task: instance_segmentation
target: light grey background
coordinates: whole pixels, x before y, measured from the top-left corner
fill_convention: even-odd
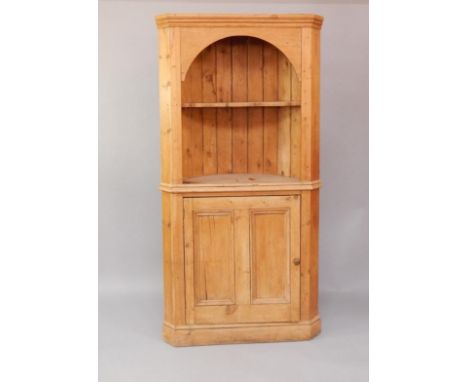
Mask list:
[[[336,4],[312,4],[308,1],[238,1],[229,3],[218,1],[108,1],[99,2],[99,276],[100,382],[193,381],[366,381],[368,377],[368,5],[363,1],[341,1]],[[162,320],[161,200],[159,190],[159,134],[157,38],[154,16],[166,12],[299,13],[310,12],[325,16],[322,33],[321,110],[321,176],[323,183],[320,205],[320,308],[323,324],[322,335],[308,342],[173,348],[163,342],[160,335]]]

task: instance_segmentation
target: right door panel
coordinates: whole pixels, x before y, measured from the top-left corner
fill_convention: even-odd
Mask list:
[[[290,215],[290,208],[285,208],[274,210],[269,208],[250,210],[250,247],[251,269],[251,304],[274,303],[290,303],[290,268],[291,248],[290,232],[291,228]]]

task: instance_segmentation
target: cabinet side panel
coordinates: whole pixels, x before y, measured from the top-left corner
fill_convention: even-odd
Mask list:
[[[164,321],[167,322],[173,323],[174,308],[173,293],[172,263],[171,234],[170,193],[162,192],[162,216],[163,250],[163,267],[164,289]]]
[[[171,71],[170,67],[171,61],[169,44],[171,43],[171,37],[167,29],[161,29],[159,32],[159,85],[160,107],[160,144],[161,166],[161,182],[170,182],[170,160],[172,147],[171,122]]]
[[[320,179],[320,30],[313,30],[312,35],[312,90],[312,109],[311,113],[312,133],[311,131],[312,144],[311,157],[312,163],[311,167],[312,179]]]
[[[319,190],[303,192],[301,199],[301,321],[313,319],[318,313],[318,249],[319,201]]]
[[[180,55],[180,28],[173,28],[171,42],[170,46],[171,50],[170,59],[170,68],[171,76],[170,80],[171,86],[171,135],[172,143],[170,161],[170,169],[171,173],[170,180],[171,183],[182,183],[182,130],[181,95]]]
[[[171,194],[171,248],[172,275],[173,285],[174,325],[185,323],[185,270],[184,247],[183,222],[183,199],[181,195]]]
[[[312,95],[312,53],[311,49],[312,45],[312,28],[303,28],[302,35],[302,67],[301,116],[302,120],[301,155],[301,180],[311,180],[312,178],[311,166],[312,150]]]
[[[310,282],[311,294],[311,304],[310,317],[313,318],[319,314],[318,306],[319,270],[319,213],[320,215],[319,206],[319,202],[320,190],[311,191],[311,217],[312,227],[311,248],[312,254],[311,263],[311,278]]]
[[[166,321],[174,325],[185,323],[185,286],[184,263],[183,235],[182,218],[183,213],[182,196],[163,192],[162,197],[163,217],[163,247],[164,277],[164,317]]]

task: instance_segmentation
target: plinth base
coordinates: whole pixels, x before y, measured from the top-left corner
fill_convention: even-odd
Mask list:
[[[175,327],[166,322],[163,327],[163,334],[165,341],[174,346],[192,346],[201,345],[224,344],[267,342],[295,341],[308,340],[319,334],[321,329],[321,322],[319,316],[311,321],[303,321],[295,323],[280,323],[221,325],[203,325],[179,326]]]

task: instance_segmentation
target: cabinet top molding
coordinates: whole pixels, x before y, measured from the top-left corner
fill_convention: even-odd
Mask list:
[[[252,27],[272,26],[279,27],[311,27],[316,29],[320,29],[323,21],[323,16],[312,14],[163,14],[155,17],[157,26],[161,28],[170,27],[237,27],[241,26]]]

